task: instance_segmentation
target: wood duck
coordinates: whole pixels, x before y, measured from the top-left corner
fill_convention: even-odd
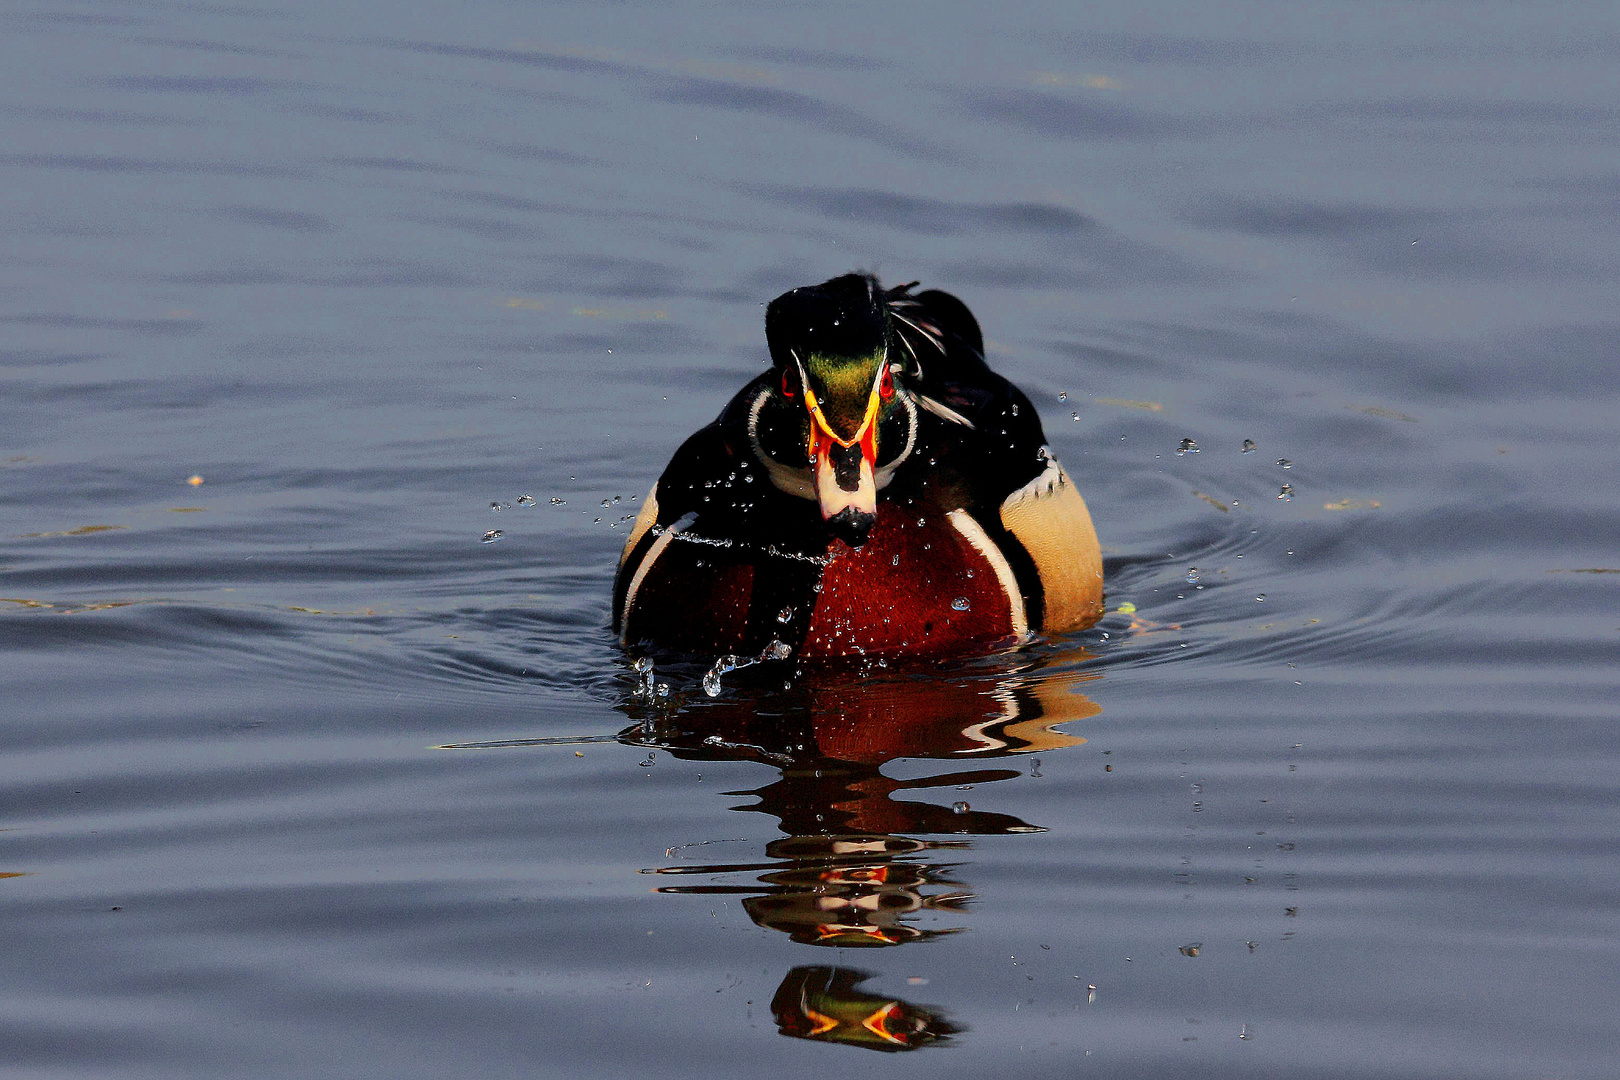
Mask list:
[[[1069,476],[1047,448],[1038,414],[1025,395],[986,365],[978,322],[958,298],[937,290],[914,292],[916,282],[887,289],[871,274],[853,273],[787,292],[767,305],[765,327],[772,368],[743,387],[715,421],[686,440],[651,490],[624,546],[615,583],[613,621],[622,645],[689,654],[733,654],[764,659],[967,655],[1019,645],[1037,631],[1052,633],[1087,627],[1102,615],[1101,549],[1087,508]]]

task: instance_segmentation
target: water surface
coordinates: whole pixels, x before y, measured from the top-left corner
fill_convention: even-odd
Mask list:
[[[1610,5],[969,5],[850,9],[795,6],[42,3],[0,13],[0,755],[0,1068],[24,1076],[749,1076],[856,1068],[908,1075],[1584,1078],[1614,1073],[1620,836],[1620,473],[1615,453],[1620,255],[1620,23]],[[648,703],[605,627],[622,531],[675,446],[762,366],[764,302],[856,266],[958,293],[984,323],[992,363],[1029,392],[1103,535],[1111,615],[1087,633],[948,669],[770,680],[739,671],[711,701],[691,668],[661,669],[671,697]]]

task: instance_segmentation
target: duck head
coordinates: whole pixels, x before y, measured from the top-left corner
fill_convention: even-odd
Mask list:
[[[886,296],[874,276],[850,273],[818,285],[795,289],[773,300],[766,311],[766,335],[773,363],[774,412],[797,431],[823,520],[834,534],[853,546],[863,545],[876,521],[880,430],[898,403],[894,368],[890,361],[891,330]]]

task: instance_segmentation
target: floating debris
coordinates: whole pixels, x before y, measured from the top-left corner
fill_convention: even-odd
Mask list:
[[[1189,944],[1179,947],[1180,953],[1189,957],[1195,957],[1199,956],[1203,945],[1202,941]]]
[[[1126,407],[1141,409],[1156,412],[1162,412],[1164,408],[1162,404],[1157,402],[1115,398],[1107,398],[1099,397],[1093,399],[1095,403],[1103,405]]]

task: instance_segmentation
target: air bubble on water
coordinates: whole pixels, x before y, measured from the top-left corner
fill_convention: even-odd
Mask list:
[[[791,621],[794,611],[792,607],[783,607],[777,616],[777,622],[785,624]]]
[[[601,505],[603,509],[610,508],[610,500],[605,498],[601,501]]]
[[[493,543],[501,539],[504,535],[502,530],[490,530],[482,535],[481,542],[485,544]]]
[[[968,813],[971,809],[971,805],[965,801],[958,801],[953,803],[951,808],[954,813],[959,815]]]
[[[650,751],[648,757],[644,760],[637,763],[643,768],[652,767],[655,763],[655,754]]]
[[[1199,448],[1195,440],[1188,438],[1183,438],[1180,442],[1176,452],[1178,454],[1200,453]]]
[[[535,505],[536,501],[535,497],[529,494],[525,494],[520,496],[516,499],[516,503],[520,506],[526,507]]]
[[[1284,469],[1291,469],[1293,463],[1288,459],[1277,459],[1276,465]]]
[[[1186,574],[1186,582],[1189,584],[1198,584],[1200,577],[1200,573],[1197,567],[1190,567]]]
[[[1279,492],[1277,498],[1284,501],[1291,501],[1294,494],[1294,490],[1292,486],[1288,484],[1283,484]]]
[[[951,608],[956,611],[960,612],[969,610],[970,605],[968,599],[964,597],[956,597],[951,604]]]
[[[1253,439],[1244,439],[1241,448],[1241,453],[1246,454],[1252,453],[1258,449],[1258,445]]]

